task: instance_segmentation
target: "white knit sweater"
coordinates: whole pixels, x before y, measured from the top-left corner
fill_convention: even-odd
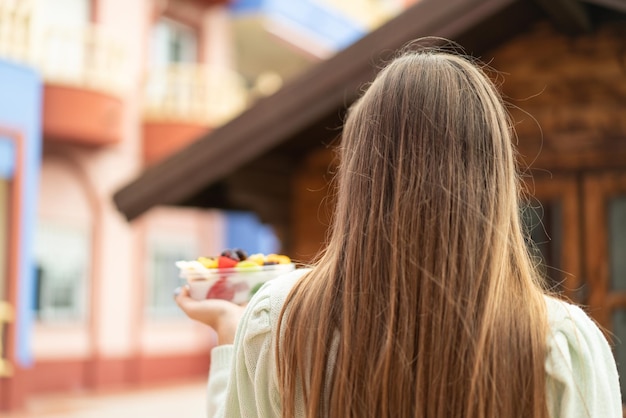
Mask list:
[[[281,413],[275,362],[275,350],[276,324],[284,301],[293,285],[306,270],[298,270],[268,283],[252,298],[239,325],[234,344],[218,346],[213,349],[208,384],[208,416],[233,418],[280,417]],[[545,366],[547,378],[547,400],[552,418],[622,418],[622,410],[620,390],[615,361],[607,341],[592,320],[580,308],[546,296],[549,319],[548,351]]]

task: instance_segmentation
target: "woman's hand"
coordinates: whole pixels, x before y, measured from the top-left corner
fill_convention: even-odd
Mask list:
[[[219,299],[195,300],[190,297],[188,286],[184,286],[175,290],[175,300],[178,305],[188,317],[207,325],[214,329],[217,333],[218,345],[233,343],[238,323],[243,314],[244,308],[240,306],[227,301]]]

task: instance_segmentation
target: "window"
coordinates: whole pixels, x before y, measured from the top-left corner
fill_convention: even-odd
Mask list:
[[[149,108],[153,108],[157,115],[170,117],[189,118],[194,114],[193,108],[199,97],[203,97],[204,92],[199,84],[198,73],[199,68],[195,65],[198,60],[197,34],[194,28],[182,24],[170,19],[162,18],[155,25],[152,31],[151,52],[148,65],[150,69],[149,76],[146,87],[146,103]]]
[[[609,265],[611,290],[617,292],[624,292],[626,289],[626,194],[613,197],[607,200],[608,212],[608,223]],[[615,344],[614,351],[620,377],[626,375],[626,309],[619,307],[613,311],[613,332]],[[622,397],[626,396],[626,383],[624,379],[620,379]]]
[[[146,299],[146,313],[150,318],[178,317],[183,315],[173,299],[173,292],[175,288],[185,283],[179,276],[179,271],[175,264],[176,261],[194,259],[198,256],[196,243],[190,236],[189,240],[179,236],[164,236],[149,236],[148,247],[148,259]]]
[[[40,221],[37,227],[35,241],[36,278],[35,301],[35,310],[39,320],[46,321],[85,320],[87,315],[86,309],[89,266],[89,259],[90,237],[86,227],[78,225],[73,225],[44,221]]]
[[[534,262],[537,266],[545,279],[549,288],[556,291],[562,291],[563,274],[560,255],[562,250],[562,209],[560,200],[555,200],[540,202],[535,199],[532,203],[524,207],[522,211],[522,220],[527,232],[527,237],[532,241],[528,243],[534,258]]]
[[[619,195],[608,200],[608,210],[609,252],[610,266],[611,289],[622,292],[626,290],[626,194],[624,195]]]
[[[192,63],[197,62],[197,36],[195,30],[188,26],[167,18],[162,18],[156,24],[153,30],[152,37],[152,64],[155,66],[162,66],[173,63]]]

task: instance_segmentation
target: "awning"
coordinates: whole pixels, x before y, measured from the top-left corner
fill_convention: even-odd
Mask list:
[[[331,142],[338,136],[345,111],[358,95],[364,83],[372,80],[381,63],[410,40],[425,36],[437,36],[455,40],[471,55],[477,56],[529,27],[530,23],[546,15],[535,2],[528,0],[423,0],[349,47],[290,82],[273,95],[260,100],[237,118],[202,137],[184,149],[145,171],[114,195],[115,204],[130,221],[156,205],[176,205],[253,210],[267,221],[287,217],[291,175],[307,153]],[[564,11],[566,22],[577,24]],[[579,3],[574,0],[565,3]]]

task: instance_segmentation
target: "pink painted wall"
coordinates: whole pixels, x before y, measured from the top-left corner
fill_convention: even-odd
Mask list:
[[[154,234],[186,234],[198,241],[198,250],[204,254],[213,254],[220,250],[224,241],[220,213],[181,209],[156,209],[130,225],[114,207],[111,198],[113,192],[131,180],[142,168],[141,139],[143,83],[146,67],[149,35],[155,1],[149,0],[97,0],[94,13],[98,23],[120,37],[126,47],[127,62],[119,68],[128,74],[128,85],[123,94],[123,139],[119,145],[91,149],[78,147],[56,146],[44,155],[42,176],[40,217],[84,223],[93,229],[93,243],[90,262],[92,266],[90,316],[84,323],[51,324],[39,323],[35,331],[35,357],[40,360],[88,358],[95,355],[107,359],[130,359],[137,355],[190,354],[208,352],[215,338],[210,330],[183,317],[175,319],[150,319],[145,313],[146,245],[148,237]],[[229,17],[221,10],[213,8],[205,13],[203,20],[210,30],[204,30],[207,60],[226,66],[230,65],[230,38],[225,34]]]

